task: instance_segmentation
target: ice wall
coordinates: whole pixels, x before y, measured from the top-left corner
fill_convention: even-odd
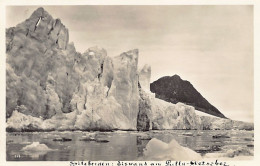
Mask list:
[[[247,123],[242,123],[226,119],[207,117],[203,117],[196,115],[194,107],[180,103],[172,104],[156,98],[154,94],[150,92],[151,66],[145,65],[138,73],[138,50],[134,49],[123,53],[113,58],[108,56],[105,49],[98,47],[91,47],[81,54],[76,51],[73,43],[69,43],[69,34],[68,30],[59,19],[53,19],[43,8],[39,8],[28,19],[14,27],[7,29],[6,34],[6,106],[7,128],[10,130],[17,130],[21,131],[28,130],[101,130],[124,129],[128,130],[171,129],[231,129],[235,128],[240,129],[253,129],[253,124]]]
[[[6,30],[7,76],[7,97],[6,95],[7,107],[6,116],[10,125],[15,123],[14,118],[19,118],[15,112],[13,115],[14,109],[25,116],[42,119],[43,126],[39,125],[38,127],[44,129],[95,129],[99,130],[104,129],[136,129],[138,109],[138,74],[137,70],[138,58],[138,49],[131,50],[113,58],[107,56],[106,50],[98,47],[92,47],[86,50],[83,54],[76,52],[73,43],[68,44],[69,36],[68,29],[63,25],[59,19],[54,19],[42,8],[38,8],[28,19],[14,27],[10,28]]]

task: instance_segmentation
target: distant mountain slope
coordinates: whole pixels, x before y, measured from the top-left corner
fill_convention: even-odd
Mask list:
[[[157,98],[176,104],[176,103],[181,102],[195,107],[195,109],[215,116],[223,118],[226,118],[219,110],[208,102],[193,86],[189,81],[183,80],[177,75],[173,75],[172,77],[168,76],[163,77],[157,80],[150,84],[150,88],[151,92],[155,93]]]

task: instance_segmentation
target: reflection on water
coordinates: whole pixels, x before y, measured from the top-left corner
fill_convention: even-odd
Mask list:
[[[137,132],[133,131],[125,132],[120,131],[114,132],[96,132],[94,133],[96,141],[81,141],[93,133],[86,132],[33,132],[35,133],[23,132],[7,133],[7,160],[12,161],[29,161],[33,160],[48,161],[61,161],[104,160],[142,160],[144,148],[151,138],[156,138],[168,143],[173,139],[183,146],[189,147],[197,152],[202,154],[216,152],[216,151],[225,153],[227,150],[240,148],[253,149],[254,136],[253,131],[228,131],[228,136],[228,137],[213,138],[213,135],[220,134],[226,134],[227,131],[208,131],[186,130],[166,130],[162,131]],[[33,143],[34,142],[38,142],[45,145],[52,150],[45,151],[37,148],[30,151],[24,151],[23,148]],[[71,141],[52,141],[56,138],[62,138],[62,137],[71,139]]]

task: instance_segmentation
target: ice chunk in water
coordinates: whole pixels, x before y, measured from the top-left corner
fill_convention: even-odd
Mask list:
[[[149,141],[144,152],[144,155],[145,159],[154,160],[198,160],[202,159],[201,155],[190,149],[182,146],[178,144],[176,140],[173,139],[169,144],[166,143],[159,140],[155,138],[153,138],[153,139]]]
[[[41,151],[51,151],[54,149],[51,149],[47,146],[45,144],[41,144],[38,142],[33,142],[33,143],[22,148],[22,151],[38,152]]]

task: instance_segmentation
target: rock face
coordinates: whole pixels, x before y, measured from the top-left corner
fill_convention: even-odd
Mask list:
[[[150,86],[151,92],[155,93],[156,97],[163,100],[176,104],[176,103],[181,102],[195,107],[195,109],[215,116],[223,118],[226,118],[221,112],[207,101],[193,86],[190,82],[181,79],[178,75],[173,75],[175,76],[169,77],[170,76],[163,77],[153,82]]]
[[[68,43],[69,39],[69,34],[67,28],[63,25],[59,19],[54,19],[42,8],[38,8],[31,16],[30,18],[14,27],[6,30],[7,65],[6,72],[7,79],[6,112],[7,122],[10,128],[15,127],[15,124],[19,123],[19,117],[27,118],[26,122],[33,121],[33,124],[25,123],[21,123],[20,127],[28,130],[36,128],[49,130],[50,129],[80,129],[84,130],[93,129],[136,129],[138,110],[138,96],[139,98],[137,65],[138,63],[138,50],[131,50],[113,58],[108,57],[104,49],[97,47],[90,48],[82,54],[75,51],[74,43]]]

